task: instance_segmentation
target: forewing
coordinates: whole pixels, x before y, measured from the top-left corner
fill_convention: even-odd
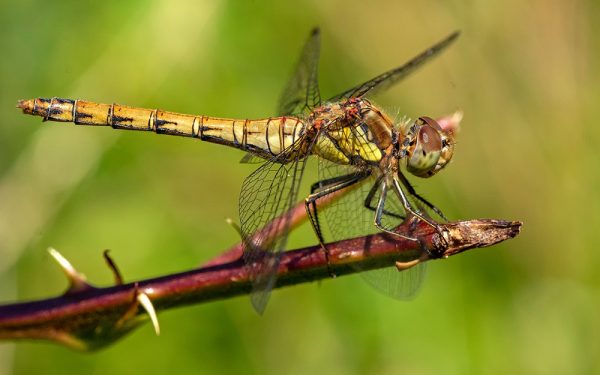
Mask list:
[[[330,102],[340,101],[339,100],[357,97],[361,97],[367,94],[372,95],[378,92],[384,91],[397,83],[406,77],[432,59],[454,42],[461,32],[456,31],[447,37],[433,46],[426,50],[403,65],[394,69],[390,70],[371,79],[329,99]]]
[[[271,290],[275,284],[281,253],[285,247],[290,227],[290,210],[297,200],[299,186],[306,160],[300,157],[299,150],[300,146],[305,139],[301,137],[299,140],[275,158],[266,162],[244,180],[240,196],[239,205],[240,223],[244,244],[244,259],[248,267],[253,285],[251,300],[256,311],[262,314],[269,298]],[[288,160],[293,156],[293,161]]]
[[[320,49],[320,31],[316,27],[311,33],[303,49],[294,74],[286,86],[280,98],[278,109],[278,115],[282,116],[298,114],[309,111],[313,108],[321,104],[321,99],[318,84],[318,64]]]

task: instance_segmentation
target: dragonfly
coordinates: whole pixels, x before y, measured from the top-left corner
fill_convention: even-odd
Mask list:
[[[304,46],[294,73],[281,95],[276,116],[262,119],[235,119],[183,114],[160,110],[61,98],[38,98],[19,101],[18,106],[26,114],[41,116],[44,121],[72,122],[78,125],[107,126],[117,129],[150,131],[161,134],[189,137],[236,148],[246,152],[243,162],[262,160],[262,164],[243,181],[239,201],[239,216],[244,250],[243,254],[253,286],[251,301],[256,311],[262,315],[276,281],[278,266],[290,232],[292,207],[297,203],[302,177],[310,155],[317,158],[319,180],[313,184],[305,202],[308,219],[326,255],[325,237],[333,241],[370,234],[379,231],[417,241],[409,236],[395,232],[393,228],[409,218],[424,221],[439,231],[439,224],[431,218],[433,214],[446,221],[442,211],[416,192],[402,170],[422,179],[433,176],[449,163],[454,153],[454,129],[442,126],[430,117],[422,116],[413,121],[406,119],[396,121],[370,100],[371,96],[391,87],[437,56],[457,39],[459,32],[454,32],[402,65],[370,79],[326,100],[322,100],[318,83],[318,65],[320,50],[320,31],[315,27]],[[406,272],[399,272],[392,267],[376,270],[358,269],[367,281],[381,291],[394,297],[405,298],[414,294],[423,277],[422,263]],[[319,207],[318,202],[333,194],[341,195],[323,207]]]

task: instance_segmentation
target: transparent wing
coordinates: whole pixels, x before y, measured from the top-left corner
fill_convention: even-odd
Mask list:
[[[371,175],[362,181],[359,186],[349,191],[340,198],[331,203],[327,207],[318,210],[318,219],[322,227],[328,229],[325,233],[326,241],[334,241],[377,233],[379,230],[374,226],[375,209],[381,193],[380,185],[382,172],[374,168]],[[357,270],[366,281],[377,290],[393,298],[406,299],[414,295],[421,285],[424,274],[424,264],[419,262],[416,266],[400,272],[395,267],[373,270],[367,270],[357,266]],[[404,209],[396,195],[390,191],[386,196],[382,225],[386,228],[391,230],[403,222],[406,215]],[[352,166],[337,164],[321,158],[319,162],[319,180],[324,181],[333,180],[337,177],[361,173],[360,169]],[[409,261],[413,259],[398,259],[402,261]],[[354,136],[359,136],[359,132],[354,132]]]
[[[251,300],[256,311],[261,315],[264,310],[275,282],[281,254],[286,244],[290,223],[289,211],[297,200],[299,186],[306,161],[302,156],[300,150],[305,138],[301,138],[282,153],[265,163],[244,180],[240,194],[239,207],[240,222],[244,243],[244,259],[248,267],[253,285]]]
[[[257,155],[256,155],[249,152],[244,155],[240,161],[241,164],[255,164],[264,163],[265,159]]]
[[[400,271],[396,267],[391,267],[373,270],[363,271],[360,274],[367,283],[375,289],[383,294],[396,299],[407,300],[415,297],[418,293],[425,277],[427,268],[425,263],[420,263],[406,270]]]
[[[320,49],[320,31],[316,27],[311,33],[303,49],[294,74],[291,79],[287,84],[281,96],[277,112],[279,116],[291,115],[306,112],[315,107],[320,106],[321,100],[318,84],[318,64]]]
[[[367,81],[329,99],[328,101],[332,102],[355,97],[361,97],[367,94],[371,95],[389,88],[403,79],[432,59],[454,42],[461,32],[456,31],[447,37],[403,65],[379,75]]]
[[[391,267],[373,270],[367,270],[360,273],[363,278],[373,287],[384,294],[397,299],[409,299],[413,297],[418,293],[425,275],[426,263],[418,263],[418,264],[400,272],[396,267]],[[402,223],[406,217],[406,212],[398,197],[391,189],[385,196],[384,210],[382,218],[382,226],[388,230],[392,230]],[[371,187],[367,195],[371,199],[363,204],[371,206],[370,215],[367,222],[374,227],[375,214],[374,210],[381,196],[381,184],[376,182]],[[411,261],[416,258],[399,258],[398,261],[405,262]],[[409,195],[409,198],[415,207],[415,201],[413,197]],[[368,195],[373,192],[371,196]]]

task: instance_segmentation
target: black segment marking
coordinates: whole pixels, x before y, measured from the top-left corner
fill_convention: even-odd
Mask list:
[[[52,98],[50,105],[49,110],[45,119],[46,120],[51,119],[49,120],[62,121],[68,121],[70,120],[61,119],[55,116],[63,115],[65,111],[62,106],[66,104],[74,105],[74,101],[70,99],[56,98]]]
[[[161,127],[167,124],[171,124],[175,125],[176,128],[178,124],[176,121],[172,121],[164,120],[156,118],[155,123],[155,132],[159,134],[164,133],[169,133],[169,132],[173,133],[174,131],[170,129],[162,129]]]
[[[46,98],[39,98],[39,101],[44,104],[48,104],[48,105],[45,109],[43,104],[40,109],[39,107],[37,110],[38,110],[38,113],[35,114],[37,114],[44,117],[44,118],[46,117],[49,110],[49,107],[51,100]]]
[[[208,135],[201,135],[200,139],[204,141],[210,142],[213,143],[228,145],[229,143],[228,141],[218,136]]]
[[[73,114],[73,122],[78,125],[81,124],[85,124],[88,122],[83,122],[82,119],[88,119],[93,117],[91,114],[87,113],[80,113],[78,110],[78,106],[79,100],[76,100],[74,105]]]
[[[131,123],[133,120],[133,118],[129,117],[116,116],[115,117],[114,112],[111,117],[111,122],[112,120],[111,126],[114,127],[122,127],[129,128],[131,127]],[[130,124],[124,124],[128,122]]]
[[[39,99],[41,102],[41,98],[36,98],[35,100],[34,98],[33,113],[34,114],[39,114],[38,112],[37,103]]]
[[[91,114],[78,112],[79,111],[74,111],[75,114],[74,119],[74,123],[79,125],[80,124],[86,124],[86,122],[82,122],[81,120],[85,118],[86,119],[92,118],[93,117]]]
[[[53,108],[52,109],[53,103],[53,102],[56,98],[54,97],[50,99],[49,104],[44,117],[43,120],[44,122],[49,120],[48,119],[50,118]]]
[[[218,127],[213,127],[201,125],[201,134],[200,138],[203,140],[210,140],[208,139],[216,140],[220,140],[222,141],[218,143],[229,143],[228,141],[223,138],[219,136],[213,135],[204,135],[204,131],[206,130],[211,131],[218,131],[222,130]]]

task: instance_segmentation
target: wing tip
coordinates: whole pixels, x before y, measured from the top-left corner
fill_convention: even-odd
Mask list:
[[[440,42],[436,45],[442,47],[440,48],[444,48],[448,46],[454,42],[460,36],[462,31],[459,28],[451,33],[445,38]]]
[[[454,38],[459,37],[462,32],[462,30],[459,29],[455,30],[455,31],[451,33],[451,37]]]
[[[264,292],[255,292],[250,296],[251,303],[256,313],[261,317],[264,313],[269,297],[268,292],[266,296],[265,297]]]

